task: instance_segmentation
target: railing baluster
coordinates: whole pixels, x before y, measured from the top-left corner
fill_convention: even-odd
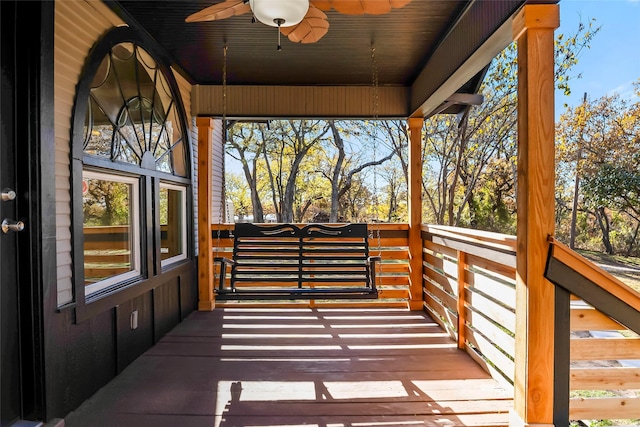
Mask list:
[[[466,317],[465,304],[466,272],[467,266],[466,257],[466,253],[462,251],[457,251],[457,272],[458,294],[457,302],[458,322],[457,329],[458,327],[457,341],[459,349],[465,349],[466,343],[465,329],[466,327]]]
[[[559,286],[555,286],[555,311],[554,315],[555,319],[554,338],[554,377],[553,420],[555,426],[569,426],[569,403],[570,381],[570,293]]]

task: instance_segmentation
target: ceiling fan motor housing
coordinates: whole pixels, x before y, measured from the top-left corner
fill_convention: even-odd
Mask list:
[[[266,25],[276,27],[288,27],[296,25],[300,23],[306,14],[309,8],[309,0],[249,0],[250,7],[256,19]]]

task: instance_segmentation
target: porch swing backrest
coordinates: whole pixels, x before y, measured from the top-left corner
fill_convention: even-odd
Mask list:
[[[301,227],[293,224],[265,225],[239,223],[235,225],[233,259],[215,258],[220,264],[221,272],[219,286],[216,291],[219,299],[273,299],[336,298],[376,298],[375,275],[375,264],[381,257],[369,257],[367,224],[351,224],[336,226],[312,224]],[[227,267],[230,267],[230,287],[225,287]]]

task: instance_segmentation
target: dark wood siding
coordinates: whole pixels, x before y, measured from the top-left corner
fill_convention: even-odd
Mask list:
[[[154,343],[153,300],[153,293],[149,292],[131,300],[119,305],[115,309],[116,316],[117,354],[117,371],[120,372]],[[131,319],[134,312],[137,312],[137,329],[131,329]]]
[[[49,317],[47,321],[47,346],[49,350],[46,355],[47,371],[47,419],[63,417],[105,385],[139,356],[151,347],[196,307],[195,262],[191,262],[184,270],[184,274],[180,275],[167,274],[168,279],[153,289],[79,323],[74,322],[73,310],[64,310]],[[130,320],[132,311],[138,311],[138,328],[132,331]]]
[[[155,336],[161,337],[171,330],[173,327],[179,323],[181,319],[180,296],[180,278],[176,278],[157,288],[153,292],[154,322]]]

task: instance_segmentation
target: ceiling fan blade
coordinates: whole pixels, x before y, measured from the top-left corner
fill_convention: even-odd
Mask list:
[[[310,0],[310,4],[321,10],[326,11],[327,11],[331,10],[332,6],[332,1],[330,0]]]
[[[360,15],[364,14],[379,15],[389,13],[392,9],[403,7],[412,1],[410,0],[311,0],[313,5],[323,10],[329,10],[332,8],[341,13],[351,15]]]
[[[297,25],[290,27],[282,27],[280,30],[282,34],[288,37],[290,41],[304,43],[314,43],[321,39],[328,31],[329,25],[326,14],[319,9],[314,5],[310,5],[309,9],[303,20]]]
[[[245,3],[243,0],[225,0],[224,2],[213,5],[191,15],[184,20],[187,22],[198,22],[218,20],[225,19],[234,16],[243,14],[251,11],[249,3]]]

